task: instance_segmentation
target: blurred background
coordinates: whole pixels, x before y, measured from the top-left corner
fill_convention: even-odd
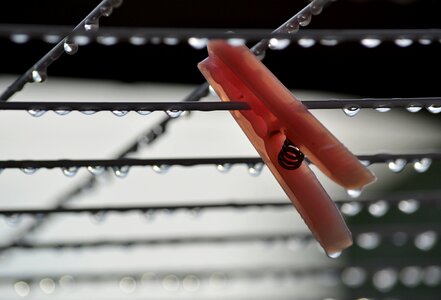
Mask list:
[[[0,299],[312,299],[438,299],[441,293],[440,210],[440,163],[426,159],[397,166],[397,161],[369,165],[379,179],[356,198],[351,198],[346,191],[326,178],[312,165],[313,170],[342,212],[354,236],[354,245],[337,258],[328,258],[314,240],[272,175],[258,164],[138,167],[114,169],[97,176],[99,170],[83,168],[78,170],[42,169],[36,170],[4,169],[0,175]],[[224,32],[254,29],[273,30],[305,6],[309,2],[280,0],[264,3],[253,1],[210,3],[203,1],[159,1],[126,0],[110,17],[101,19],[97,38],[77,40],[80,47],[75,55],[63,55],[48,68],[46,82],[28,84],[11,98],[9,102],[166,102],[183,100],[205,80],[195,65],[207,56],[205,47],[196,46],[185,39],[173,38],[173,33],[218,30]],[[331,4],[306,27],[300,29],[299,34],[313,30],[329,30],[319,38],[295,39],[283,49],[268,51],[263,62],[300,100],[417,97],[438,97],[440,35],[432,29],[440,29],[439,0],[338,0]],[[149,114],[102,111],[90,115],[76,111],[64,115],[49,110],[37,118],[25,111],[0,111],[0,160],[110,159],[120,157],[155,159],[167,158],[258,157],[256,152],[227,111],[187,112],[172,118],[160,110]],[[97,1],[64,1],[9,1],[0,12],[0,86],[1,92],[42,57],[101,2]],[[440,119],[435,106],[432,112],[424,108],[414,113],[403,108],[389,110],[361,109],[356,116],[348,117],[342,110],[319,109],[310,111],[356,155],[438,153],[441,145],[439,138]],[[364,44],[362,35],[345,41],[341,36],[344,29],[393,30],[387,37],[374,47]],[[169,38],[117,39],[111,32],[138,32],[139,28],[160,30],[171,34]],[[211,93],[200,101],[218,101],[217,96]],[[418,34],[408,34],[410,29],[420,29]]]

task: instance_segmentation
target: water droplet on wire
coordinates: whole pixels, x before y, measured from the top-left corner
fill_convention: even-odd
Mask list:
[[[422,277],[422,271],[421,267],[411,266],[402,269],[400,273],[400,279],[403,284],[407,287],[413,288],[419,285],[421,281]]]
[[[372,280],[374,285],[379,291],[386,292],[392,289],[397,282],[398,277],[397,273],[394,269],[390,268],[388,268],[376,272],[373,276]]]
[[[365,38],[361,40],[361,44],[366,47],[369,48],[374,48],[380,45],[381,44],[381,40],[376,38]]]
[[[419,112],[422,108],[423,107],[419,104],[409,104],[406,108],[407,111],[414,113]]]
[[[99,211],[94,213],[93,212],[90,216],[90,220],[93,221],[91,222],[98,225],[103,223],[106,217],[106,212],[104,211]]]
[[[35,173],[38,169],[33,167],[24,167],[26,168],[21,168],[21,171],[26,174],[29,175],[31,175]]]
[[[113,167],[113,170],[115,175],[120,178],[124,178],[128,175],[130,168],[129,166],[120,166],[118,167]]]
[[[159,174],[164,174],[169,170],[170,166],[166,165],[153,165],[152,168],[153,171]]]
[[[90,42],[90,38],[88,36],[82,35],[76,35],[78,36],[74,36],[72,39],[74,43],[80,46],[84,46],[89,44]]]
[[[118,43],[118,39],[114,36],[98,36],[96,40],[99,44],[101,44],[105,46],[110,46],[114,45]]]
[[[87,31],[91,32],[98,31],[99,27],[99,20],[97,19],[87,19],[84,25],[84,29]]]
[[[188,44],[194,48],[195,49],[199,50],[205,48],[208,42],[208,39],[206,38],[202,38],[190,37],[188,40]]]
[[[402,47],[407,47],[411,45],[412,45],[413,41],[412,39],[406,38],[399,38],[394,41],[397,46]]]
[[[248,173],[253,176],[259,176],[261,173],[263,169],[264,165],[264,163],[257,163],[253,165],[248,165]]]
[[[69,114],[71,111],[70,110],[58,109],[54,111],[57,115],[63,116]]]
[[[179,39],[174,37],[165,37],[163,40],[163,41],[165,45],[174,46],[179,44]]]
[[[23,44],[29,41],[30,40],[30,36],[26,34],[12,34],[10,37],[11,41],[17,44]]]
[[[398,206],[399,210],[406,214],[411,214],[417,211],[418,210],[420,205],[418,201],[414,199],[408,199],[404,200],[401,200],[398,204]]]
[[[232,46],[241,46],[245,44],[246,42],[246,40],[241,38],[229,38],[231,39],[227,39],[227,43]]]
[[[102,175],[105,171],[105,167],[101,166],[88,166],[87,169],[91,174],[97,176]]]
[[[5,219],[7,225],[11,227],[17,227],[20,223],[22,219],[22,215],[18,214],[10,214],[12,215],[7,215]]]
[[[372,232],[365,232],[367,233],[362,233],[357,236],[356,241],[357,245],[362,248],[367,250],[371,250],[377,248],[379,245],[381,241],[379,234]]]
[[[47,77],[46,72],[35,70],[34,69],[31,73],[32,81],[37,83],[41,83],[45,81]]]
[[[379,200],[369,205],[368,210],[371,215],[375,217],[381,217],[386,214],[389,208],[389,206],[387,202],[383,200]]]
[[[303,47],[304,48],[309,48],[315,45],[316,43],[316,41],[314,39],[310,38],[300,38],[297,42],[299,46]]]
[[[186,275],[182,281],[182,286],[185,291],[190,292],[194,292],[198,290],[200,286],[200,280],[197,276],[193,275]]]
[[[312,2],[310,5],[310,10],[313,16],[314,15],[319,15],[323,10],[323,5],[320,4],[316,2]]]
[[[367,275],[365,270],[359,267],[349,267],[345,269],[344,269],[341,275],[341,278],[344,284],[348,286],[353,288],[361,286],[366,280],[367,279]]]
[[[31,109],[27,111],[31,116],[35,117],[39,117],[46,113],[46,111],[45,110],[35,109]]]
[[[379,106],[375,108],[376,111],[381,112],[387,112],[391,110],[391,108],[389,107],[383,106]]]
[[[351,201],[353,202],[348,202],[343,204],[341,207],[341,212],[346,215],[350,216],[354,216],[358,214],[361,211],[362,207],[361,203],[356,201]]]
[[[441,106],[435,105],[431,105],[427,107],[427,109],[430,113],[437,114],[441,112]]]
[[[407,161],[405,159],[399,158],[398,159],[390,161],[387,164],[389,169],[393,172],[398,173],[402,171],[406,166],[407,165]]]
[[[320,44],[324,46],[330,46],[330,47],[338,45],[338,40],[334,38],[324,38],[320,40]]]
[[[299,20],[293,20],[293,21],[289,23],[286,25],[286,29],[289,34],[292,34],[298,31],[300,26],[299,22],[297,21]]]
[[[112,112],[115,116],[119,117],[123,117],[123,116],[127,115],[128,111],[124,110],[113,110]]]
[[[283,39],[271,38],[269,41],[268,47],[273,50],[282,50],[289,46],[290,44],[290,40],[288,39]]]
[[[180,116],[182,116],[180,115],[184,112],[180,110],[167,110],[166,113],[170,118],[176,118]]]
[[[122,292],[126,294],[130,294],[134,292],[135,292],[137,285],[136,281],[134,278],[130,277],[125,277],[121,279],[119,283],[119,287]]]
[[[65,41],[64,44],[64,50],[67,54],[72,55],[76,54],[78,50],[78,46],[77,44],[73,42]]]
[[[129,38],[129,42],[133,45],[138,46],[145,45],[147,43],[147,39],[145,37],[139,36],[133,36]]]
[[[429,266],[425,268],[423,275],[423,281],[427,286],[432,287],[439,285],[441,282],[441,267],[439,266]]]
[[[305,11],[304,13],[298,16],[298,19],[297,17],[300,26],[304,27],[309,25],[312,19],[312,15],[311,15],[310,11]]]
[[[63,174],[67,177],[72,177],[76,175],[78,171],[78,167],[64,167],[66,168],[62,168],[62,170]]]
[[[58,35],[52,34],[48,34],[43,36],[43,41],[45,41],[45,42],[50,44],[54,44],[58,43],[61,39],[62,38]]]
[[[422,233],[421,233],[416,236],[414,242],[416,247],[421,250],[426,251],[428,251],[432,249],[436,243],[438,238],[437,233],[434,231],[427,231]]]
[[[103,16],[108,17],[112,14],[113,10],[113,9],[112,5],[104,5],[100,7],[100,11]]]
[[[353,117],[358,114],[361,109],[359,106],[355,105],[349,105],[351,106],[347,106],[343,107],[343,112],[349,117]]]
[[[56,286],[54,280],[50,278],[44,278],[40,281],[39,286],[43,293],[48,295],[54,293]]]
[[[14,289],[16,293],[19,297],[26,297],[30,294],[31,288],[30,290],[30,286],[27,282],[23,281],[19,281],[14,284]]]
[[[79,112],[85,115],[91,115],[96,113],[96,111],[92,110],[83,110]]]
[[[218,164],[216,167],[219,172],[224,173],[228,172],[232,167],[232,164],[228,163],[223,163],[225,164]]]
[[[432,161],[430,158],[423,158],[419,160],[414,162],[413,165],[414,169],[419,173],[423,173],[427,171],[430,168]]]
[[[139,115],[144,116],[146,116],[152,113],[152,111],[144,110],[140,110],[136,111]]]
[[[163,278],[162,285],[165,291],[176,291],[178,290],[180,286],[180,282],[179,278],[175,275],[167,275]]]

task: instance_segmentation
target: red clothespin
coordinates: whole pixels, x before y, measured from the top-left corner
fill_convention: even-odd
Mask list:
[[[290,199],[318,241],[329,256],[335,256],[352,244],[352,237],[339,211],[306,163],[302,163],[304,155],[332,180],[347,189],[360,189],[376,180],[375,176],[307,110],[305,106],[266,68],[246,46],[233,46],[222,40],[213,40],[208,43],[208,58],[198,64],[199,69],[223,101],[246,101],[251,109],[231,112],[236,120]]]

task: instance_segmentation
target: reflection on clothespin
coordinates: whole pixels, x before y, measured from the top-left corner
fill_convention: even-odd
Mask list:
[[[231,112],[234,117],[290,199],[318,241],[329,256],[336,256],[352,244],[352,237],[339,211],[306,163],[302,163],[304,155],[332,180],[347,189],[357,190],[376,180],[374,175],[308,111],[306,107],[266,68],[246,46],[233,46],[222,40],[213,40],[208,43],[209,57],[197,65],[199,69],[223,101],[246,101],[251,109]]]

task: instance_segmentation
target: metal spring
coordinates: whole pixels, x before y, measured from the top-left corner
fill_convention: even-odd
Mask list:
[[[304,159],[304,155],[297,146],[296,146],[288,139],[286,139],[281,150],[280,151],[278,157],[278,161],[280,165],[284,168],[288,170],[293,170],[298,169],[301,165]]]

